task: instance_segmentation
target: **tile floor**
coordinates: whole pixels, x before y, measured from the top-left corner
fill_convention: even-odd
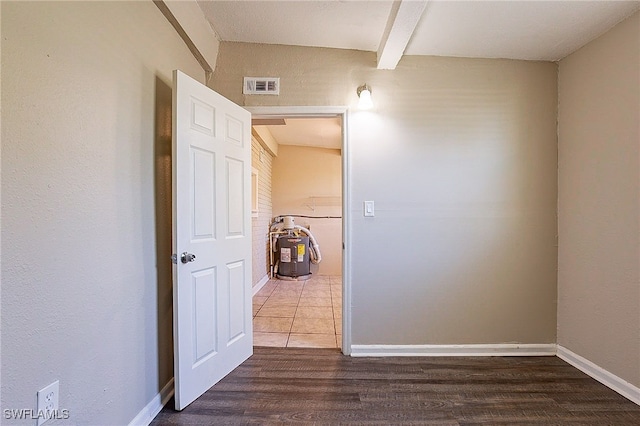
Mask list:
[[[341,348],[342,335],[342,281],[340,276],[320,276],[312,277],[306,281],[270,280],[253,298],[253,312],[254,346],[288,347]]]

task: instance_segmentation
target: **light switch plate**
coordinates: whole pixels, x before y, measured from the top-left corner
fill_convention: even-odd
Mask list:
[[[367,217],[374,217],[375,215],[374,205],[374,201],[364,201],[364,216]]]

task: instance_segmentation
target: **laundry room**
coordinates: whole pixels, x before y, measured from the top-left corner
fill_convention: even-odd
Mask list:
[[[253,288],[254,340],[256,346],[305,347],[339,347],[341,342],[342,300],[342,124],[339,116],[304,118],[253,118],[252,144]]]

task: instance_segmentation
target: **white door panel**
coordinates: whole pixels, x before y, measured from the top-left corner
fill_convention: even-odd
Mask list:
[[[175,395],[176,409],[181,410],[212,386],[252,354],[251,288],[250,181],[250,113],[179,71],[175,71],[173,101],[174,106],[173,137],[173,247],[178,259],[174,269],[174,345]],[[181,262],[182,253],[195,254],[195,259],[186,263]]]
[[[227,221],[227,232],[226,237],[229,238],[243,237],[245,232],[243,225],[243,212],[245,207],[243,202],[242,189],[244,186],[243,178],[245,173],[242,162],[232,158],[226,158],[226,168],[227,198],[226,202],[228,223]]]
[[[193,231],[192,240],[215,239],[215,183],[214,179],[215,175],[215,153],[196,148],[191,149],[191,165],[193,172],[190,176],[193,180],[188,184],[193,190],[192,200],[194,205],[193,206],[192,227]]]

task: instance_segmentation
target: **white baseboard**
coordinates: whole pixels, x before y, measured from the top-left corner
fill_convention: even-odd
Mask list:
[[[608,371],[564,347],[557,344],[557,356],[565,361],[611,389],[637,404],[640,405],[640,388],[639,388]]]
[[[255,296],[258,291],[269,281],[269,275],[267,274],[252,288],[253,294],[251,295]]]
[[[170,380],[163,388],[140,412],[129,424],[129,426],[148,426],[159,413],[173,395],[174,393],[174,380],[172,377]]]
[[[357,357],[374,356],[552,356],[556,355],[556,344],[469,344],[465,345],[351,345],[351,356]]]

